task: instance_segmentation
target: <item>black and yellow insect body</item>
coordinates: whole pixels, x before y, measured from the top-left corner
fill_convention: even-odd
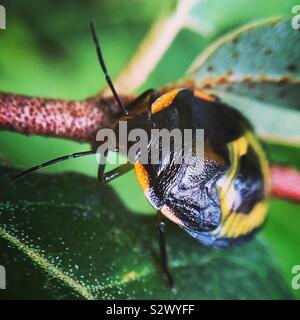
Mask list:
[[[176,89],[158,98],[151,106],[151,118],[156,128],[172,130],[176,128],[183,130],[187,128],[198,129],[204,129],[204,167],[197,163],[200,160],[196,158],[189,163],[175,164],[171,154],[170,161],[166,162],[163,158],[159,164],[151,164],[150,154],[148,164],[135,163],[135,172],[138,180],[147,198],[153,207],[162,212],[164,216],[177,224],[198,240],[206,245],[220,247],[225,247],[247,238],[255,232],[264,222],[266,215],[266,197],[268,190],[268,165],[262,149],[258,143],[248,122],[238,111],[199,91],[186,89]]]
[[[154,145],[158,150],[163,148],[159,140],[150,141],[146,149],[147,162],[141,162],[139,157],[132,163],[128,163],[113,170],[105,173],[105,164],[99,164],[98,178],[103,182],[108,182],[134,168],[137,179],[150,203],[159,213],[158,231],[162,266],[170,285],[174,284],[169,271],[165,239],[165,226],[161,214],[178,225],[203,244],[215,247],[226,247],[240,242],[254,234],[262,225],[265,221],[267,209],[266,199],[269,187],[268,166],[264,153],[256,138],[248,121],[235,109],[223,103],[217,98],[206,94],[201,91],[181,88],[173,88],[169,92],[161,94],[151,89],[146,91],[128,105],[124,106],[113,85],[106,68],[93,24],[91,24],[93,39],[96,45],[99,62],[114,96],[124,115],[120,120],[126,120],[128,124],[128,130],[140,128],[148,133],[153,129],[166,129],[170,131],[177,129],[183,132],[187,129],[204,129],[204,158],[201,162],[193,150],[195,146],[193,140],[191,145],[192,151],[192,159],[188,162],[183,161],[179,163],[175,162],[175,150],[171,146],[167,161],[162,156],[158,163],[152,164],[150,147]],[[29,169],[16,176],[14,180],[27,175],[39,169],[69,159],[94,154],[96,150],[91,150],[57,158]],[[116,151],[120,151],[119,146]]]

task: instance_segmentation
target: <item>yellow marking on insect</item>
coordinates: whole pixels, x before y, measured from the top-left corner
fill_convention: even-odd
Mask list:
[[[268,195],[270,191],[271,186],[270,182],[270,178],[269,165],[265,154],[262,148],[256,138],[251,132],[247,131],[246,136],[249,141],[250,145],[253,147],[254,151],[258,154],[264,180],[265,192],[266,195]]]
[[[220,236],[218,235],[222,234],[221,235],[227,234],[228,232],[228,230],[232,223],[235,217],[234,215],[229,215],[228,219],[227,219],[225,224],[222,226],[221,233],[216,235]]]
[[[249,233],[263,223],[266,217],[267,211],[267,202],[264,200],[256,203],[253,209],[248,213],[237,212],[233,211],[234,203],[237,195],[236,195],[233,182],[238,172],[240,159],[242,155],[246,154],[249,146],[251,146],[258,156],[259,161],[263,176],[265,189],[265,195],[267,195],[270,187],[269,178],[269,170],[268,163],[262,148],[261,147],[252,132],[246,131],[242,137],[228,144],[228,148],[231,161],[231,166],[224,178],[219,181],[218,186],[218,190],[222,214],[222,228],[220,232],[215,231],[214,235],[220,237],[236,238]]]
[[[256,204],[250,213],[245,214],[243,213],[232,212],[232,213],[225,222],[223,226],[219,235],[220,237],[236,238],[240,236],[246,235],[258,227],[264,222],[267,212],[267,202],[263,201]]]
[[[230,213],[232,207],[235,199],[235,194],[233,186],[233,182],[239,168],[239,160],[243,155],[247,153],[248,145],[249,145],[248,141],[247,136],[243,135],[238,139],[228,144],[228,148],[231,162],[231,165],[225,176],[219,180],[217,185],[219,196],[222,213],[222,221],[226,220],[226,219]]]

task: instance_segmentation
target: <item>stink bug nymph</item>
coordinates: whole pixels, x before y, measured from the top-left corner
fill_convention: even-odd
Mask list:
[[[124,106],[115,89],[106,68],[97,36],[93,24],[91,23],[92,36],[96,46],[99,62],[108,84],[117,102],[123,111],[123,116],[119,119],[126,119],[130,128],[142,128],[147,131],[152,128],[172,130],[176,128],[182,130],[187,128],[196,129],[204,129],[204,165],[200,171],[196,157],[189,163],[184,163],[179,164],[174,162],[174,150],[171,149],[169,161],[160,160],[159,164],[142,163],[137,160],[134,164],[129,162],[111,171],[105,173],[105,164],[99,164],[98,176],[101,182],[108,182],[133,169],[146,197],[152,206],[157,210],[159,219],[158,232],[162,267],[170,285],[173,286],[173,280],[168,268],[168,263],[165,238],[165,225],[162,217],[167,218],[178,225],[200,242],[208,246],[217,247],[227,247],[234,244],[239,243],[253,235],[262,225],[265,220],[267,210],[266,199],[269,185],[268,164],[263,151],[254,134],[251,125],[237,110],[221,102],[218,98],[204,93],[196,89],[178,88],[176,87],[165,93],[150,89],[143,93],[128,105]],[[42,168],[64,160],[96,153],[95,149],[54,159],[25,171],[12,179],[17,179]]]

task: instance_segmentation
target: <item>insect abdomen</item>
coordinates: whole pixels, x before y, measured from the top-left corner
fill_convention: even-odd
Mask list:
[[[218,181],[217,186],[220,202],[222,217],[220,226],[211,233],[215,240],[215,246],[225,246],[248,237],[261,227],[265,220],[267,212],[267,203],[266,199],[269,187],[269,181],[268,164],[262,149],[251,131],[246,131],[240,138],[228,144],[231,163],[230,167],[224,176]]]

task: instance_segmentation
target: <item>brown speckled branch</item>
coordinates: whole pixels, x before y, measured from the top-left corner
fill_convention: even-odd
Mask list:
[[[92,98],[83,101],[39,98],[4,93],[0,93],[0,130],[7,130],[22,133],[26,135],[40,135],[57,137],[69,139],[81,142],[89,142],[93,144],[95,135],[98,130],[105,127],[108,128],[112,127],[120,114],[120,110],[114,99],[109,97],[104,99]],[[132,100],[128,97],[122,97],[124,104]]]

